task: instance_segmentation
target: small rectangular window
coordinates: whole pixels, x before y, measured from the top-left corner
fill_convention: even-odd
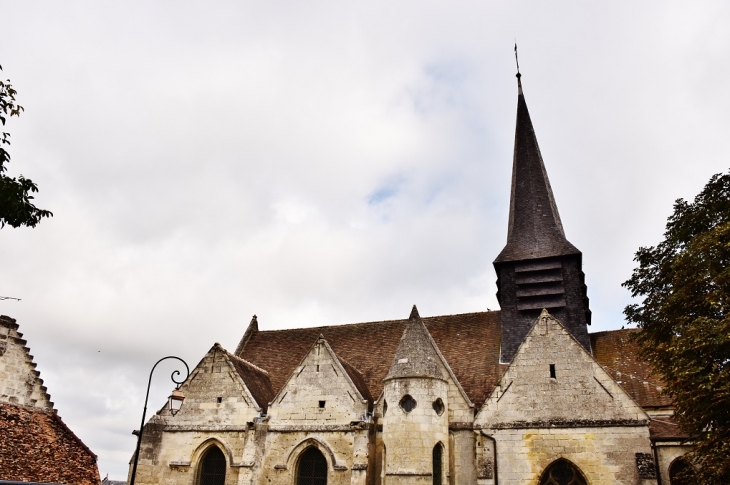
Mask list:
[[[222,397],[217,397],[217,403],[222,403]]]
[[[554,379],[555,377],[556,379],[555,365],[556,364],[550,364],[550,377]]]
[[[319,401],[319,408],[325,408],[325,403],[327,402],[323,401]]]

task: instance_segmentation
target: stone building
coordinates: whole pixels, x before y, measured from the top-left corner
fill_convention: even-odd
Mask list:
[[[96,457],[60,418],[52,403],[24,339],[15,320],[6,316],[0,316],[0,480],[13,481],[74,484],[72,485],[98,485],[100,481]]]
[[[146,423],[137,476],[137,484],[383,485],[630,484],[676,484],[670,475],[688,464],[681,458],[687,450],[686,438],[674,423],[671,403],[661,392],[662,384],[639,357],[629,329],[589,333],[590,313],[580,251],[566,239],[518,77],[518,105],[507,245],[494,261],[501,310],[422,318],[414,305],[407,319],[323,327],[261,331],[255,315],[234,353],[215,343],[182,386],[185,402],[175,418],[164,408]]]

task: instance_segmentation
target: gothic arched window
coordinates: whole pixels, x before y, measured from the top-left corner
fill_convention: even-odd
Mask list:
[[[678,458],[672,462],[669,468],[670,485],[690,485],[695,483],[695,474],[694,469],[687,461],[682,458]]]
[[[299,458],[299,462],[297,468],[297,485],[326,485],[327,481],[327,463],[325,457],[317,448],[312,446],[306,449]]]
[[[587,482],[578,468],[568,460],[560,459],[554,462],[544,471],[540,481],[540,485],[587,485]]]
[[[221,450],[216,446],[211,446],[205,453],[202,460],[199,478],[198,485],[224,485],[226,470],[226,460]]]
[[[434,446],[432,454],[433,480],[433,485],[442,485],[443,465],[442,467],[443,459],[443,448],[440,442]]]

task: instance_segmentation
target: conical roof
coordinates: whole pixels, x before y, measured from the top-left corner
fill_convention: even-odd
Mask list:
[[[415,305],[414,305],[394,357],[393,363],[384,380],[396,378],[417,377],[428,377],[446,379],[439,363],[440,358],[436,350],[435,345],[422,320]]]
[[[566,239],[552,191],[542,158],[521,85],[520,75],[518,73],[518,100],[510,207],[507,244],[494,262],[497,263],[560,256],[571,254],[580,254],[579,250]]]

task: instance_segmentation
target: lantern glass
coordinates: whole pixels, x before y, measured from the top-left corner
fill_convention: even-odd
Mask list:
[[[180,409],[185,398],[183,393],[176,388],[169,397],[168,402],[169,400],[169,410],[174,417]]]

